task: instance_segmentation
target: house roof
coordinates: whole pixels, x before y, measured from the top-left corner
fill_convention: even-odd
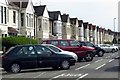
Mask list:
[[[70,18],[70,23],[72,24],[76,24],[76,22],[77,18]]]
[[[61,17],[61,15],[60,11],[48,11],[49,15],[50,18],[54,20],[58,20],[59,14]]]
[[[86,30],[88,23],[88,22],[84,22],[86,23],[83,23],[83,26]]]
[[[84,20],[78,20],[79,27],[82,27],[83,21]]]
[[[20,7],[20,1],[21,1],[21,8],[27,8],[27,7],[29,0],[13,0],[8,0],[8,4],[11,6],[13,6]]]
[[[67,22],[69,17],[69,14],[65,14],[61,15],[62,22]]]
[[[38,6],[34,6],[35,14],[36,12],[37,16],[43,16],[43,15],[46,5],[42,5]]]
[[[89,29],[90,31],[93,27],[92,24],[89,24]]]

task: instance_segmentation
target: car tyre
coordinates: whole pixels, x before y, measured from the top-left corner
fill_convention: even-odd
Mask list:
[[[92,52],[88,52],[85,57],[84,56],[85,61],[92,61],[93,60],[93,56]]]
[[[61,63],[61,67],[60,68],[64,70],[66,70],[70,68],[70,62],[67,60],[63,60]]]
[[[100,50],[97,55],[99,56],[97,57],[103,57],[104,53],[102,50]]]
[[[116,52],[115,51],[115,49],[112,49],[112,53]]]
[[[21,70],[20,65],[17,63],[13,63],[10,68],[10,71],[13,73],[19,73]]]

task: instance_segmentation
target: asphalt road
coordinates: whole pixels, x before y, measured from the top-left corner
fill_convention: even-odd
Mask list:
[[[44,79],[49,80],[59,80],[57,79],[62,80],[60,79],[64,80],[68,79],[68,80],[72,79],[70,80],[82,80],[80,79],[86,80],[84,79],[89,80],[94,80],[92,79],[97,80],[101,79],[104,80],[120,80],[120,59],[119,52],[114,52],[116,53],[104,53],[106,54],[102,57],[94,57],[93,61],[89,62],[85,62],[83,61],[81,62],[77,62],[75,66],[73,66],[68,70],[54,70],[51,68],[44,68],[28,70],[25,70],[20,73],[16,74],[8,73],[4,71],[1,69],[2,76],[0,76],[4,79],[2,80],[5,80],[5,78],[13,80],[16,79],[16,80],[20,79],[24,80],[22,79],[28,80],[26,79],[31,80],[29,79],[34,80],[35,79],[42,80]]]

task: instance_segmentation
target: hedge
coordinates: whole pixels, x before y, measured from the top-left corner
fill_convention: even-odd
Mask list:
[[[2,46],[5,47],[7,48],[5,49],[7,49],[13,46],[18,45],[30,44],[30,38],[22,37],[6,37],[2,38]],[[33,39],[31,39],[31,44],[37,44],[37,41]]]

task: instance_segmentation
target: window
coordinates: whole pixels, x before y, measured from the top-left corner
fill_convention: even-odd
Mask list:
[[[87,45],[83,42],[78,42],[81,44],[79,45],[85,46]]]
[[[4,37],[4,34],[2,34],[2,37]]]
[[[24,22],[23,24],[24,20],[24,13],[21,13],[21,26],[24,26]]]
[[[17,12],[13,11],[13,23],[16,23],[16,13]]]
[[[5,20],[4,18],[5,22],[5,25],[7,23],[6,19],[7,21],[6,16],[6,7],[4,7],[4,16]]]
[[[86,42],[87,46],[93,47],[95,46],[91,43],[87,43]]]
[[[38,54],[43,54],[44,52],[41,48],[41,46],[36,46],[37,55]]]
[[[1,23],[3,23],[3,6],[1,6]]]
[[[57,46],[58,46],[58,41],[53,40],[55,41],[50,41],[51,44]]]
[[[28,15],[26,16],[27,22],[27,26],[29,26],[29,19]]]
[[[43,46],[36,46],[37,54],[45,54],[49,55],[53,53],[50,51],[50,50]]]
[[[7,34],[5,34],[5,37],[7,37]]]
[[[78,46],[79,45],[78,42],[74,41],[70,41],[71,46]]]
[[[26,46],[28,47],[24,47],[16,54],[18,55],[27,56],[31,56],[35,55],[35,52],[33,47],[31,46]]]
[[[63,40],[65,41],[60,41],[60,46],[69,46],[68,41],[67,41]]]

